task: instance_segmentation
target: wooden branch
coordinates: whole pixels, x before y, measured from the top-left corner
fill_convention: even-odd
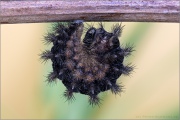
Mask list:
[[[136,0],[132,1],[122,0],[88,0],[90,1],[84,0],[64,0],[52,1],[48,0],[44,1],[39,0],[17,1],[9,1],[1,1],[1,5],[0,9],[1,13],[0,22],[1,24],[18,23],[30,23],[45,22],[64,21],[68,21],[76,19],[79,19],[87,21],[119,21],[140,22],[179,22],[179,12],[180,14],[179,0]]]

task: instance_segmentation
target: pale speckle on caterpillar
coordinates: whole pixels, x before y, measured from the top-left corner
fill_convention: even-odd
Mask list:
[[[101,23],[99,24],[99,28],[96,28],[90,25],[88,28],[84,28],[83,21],[77,20],[72,22],[66,23],[58,23],[54,25],[53,31],[45,36],[45,41],[48,45],[48,43],[54,43],[50,51],[46,50],[41,54],[41,58],[46,62],[49,58],[52,62],[53,71],[48,75],[47,80],[48,82],[52,82],[56,79],[60,79],[67,89],[64,94],[68,101],[74,99],[73,93],[79,93],[84,94],[89,96],[89,103],[92,105],[99,105],[100,101],[98,94],[105,91],[110,90],[115,94],[121,93],[123,89],[123,85],[117,84],[117,80],[122,74],[129,75],[133,69],[133,66],[129,64],[125,65],[123,64],[124,58],[130,55],[133,50],[133,46],[127,46],[123,49],[120,45],[119,38],[121,36],[123,27],[120,23],[113,26],[111,33],[106,31]],[[85,30],[86,29],[85,37],[81,41],[81,36]]]

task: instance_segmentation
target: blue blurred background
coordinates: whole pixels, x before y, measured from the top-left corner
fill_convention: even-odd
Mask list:
[[[125,60],[125,64],[131,62],[137,67],[131,75],[132,76],[122,76],[117,80],[125,86],[125,91],[120,95],[115,95],[108,91],[100,94],[100,96],[103,100],[100,106],[93,107],[89,105],[87,96],[76,93],[75,96],[76,100],[72,103],[65,102],[66,100],[62,96],[65,89],[61,81],[57,81],[55,84],[49,85],[45,82],[47,74],[52,70],[51,63],[50,61],[45,64],[40,61],[39,54],[46,49],[50,49],[52,45],[46,46],[43,43],[43,36],[51,29],[51,23],[21,24],[11,24],[1,25],[1,115],[2,119],[179,119],[179,23],[142,23],[124,22],[121,24],[125,25],[120,41],[122,45],[130,44],[134,44],[136,50],[130,57]],[[104,22],[105,28],[110,31],[113,24],[113,22]],[[92,23],[96,26],[97,23]]]

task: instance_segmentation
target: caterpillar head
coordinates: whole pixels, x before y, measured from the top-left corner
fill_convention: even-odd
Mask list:
[[[93,52],[98,53],[104,53],[111,50],[116,48],[119,47],[120,43],[118,37],[119,34],[120,34],[121,30],[121,26],[119,26],[119,27],[115,29],[114,28],[112,33],[107,32],[103,27],[97,29],[93,27],[89,28],[89,30],[87,31],[83,40],[84,46],[85,46]],[[120,32],[118,33],[116,32]]]

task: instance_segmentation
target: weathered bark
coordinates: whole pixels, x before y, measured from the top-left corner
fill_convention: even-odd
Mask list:
[[[86,21],[118,21],[139,22],[179,22],[179,15],[180,9],[179,4],[179,0],[140,0],[136,1],[118,0],[91,0],[87,1],[83,0],[66,0],[52,1],[48,0],[42,1],[37,1],[30,0],[26,1],[1,1],[1,8],[0,6],[1,13],[0,22],[1,24],[24,23],[50,22],[59,21],[68,21],[76,19],[80,19]]]

